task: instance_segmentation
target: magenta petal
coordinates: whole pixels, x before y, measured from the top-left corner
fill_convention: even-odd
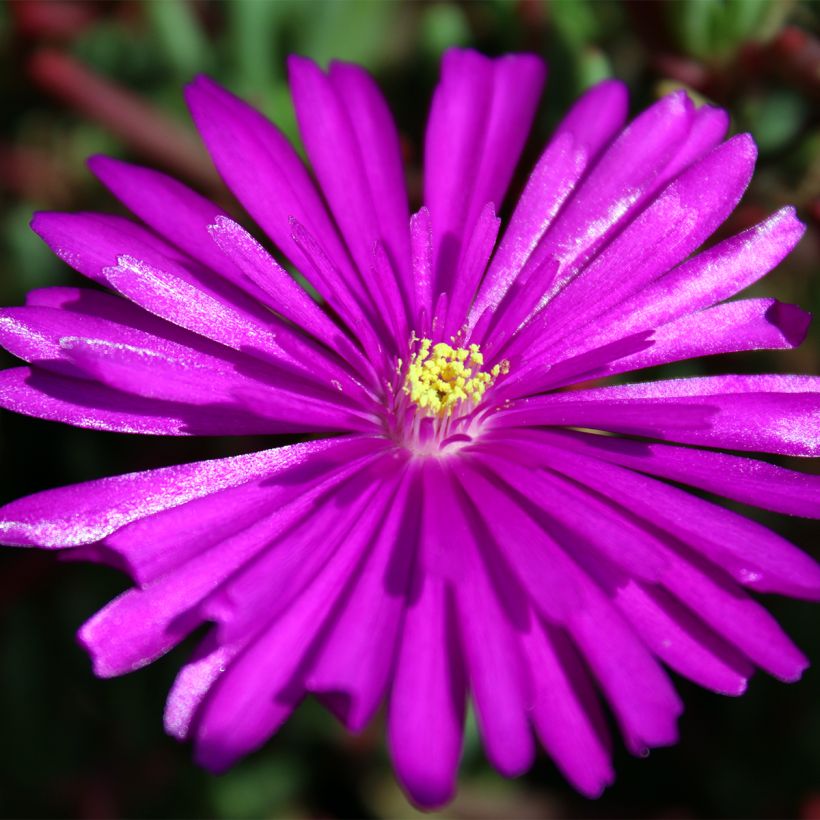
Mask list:
[[[248,375],[228,363],[170,343],[135,346],[107,340],[67,336],[59,341],[67,358],[87,376],[118,390],[147,398],[184,404],[197,409],[214,407],[235,408],[238,412],[256,416],[269,422],[268,433],[325,430],[366,429],[371,425],[365,419],[312,392],[310,384],[288,380],[284,374],[278,374],[276,381],[285,383],[283,387],[274,387],[270,375],[247,366]]]
[[[788,470],[762,461],[721,453],[656,443],[644,443],[624,439],[567,432],[545,431],[541,435],[561,446],[645,473],[679,482],[748,504],[788,514],[815,518],[820,516],[820,476]]]
[[[703,446],[807,456],[820,454],[820,426],[816,423],[820,408],[820,379],[812,377],[763,375],[759,376],[721,376],[651,382],[593,389],[520,400],[512,408],[492,418],[497,426],[552,425],[596,428]]]
[[[235,350],[278,366],[302,379],[317,383],[337,400],[355,397],[370,403],[359,384],[355,382],[337,360],[333,360],[326,350],[288,325],[271,317],[264,321],[238,311],[208,290],[196,287],[171,273],[127,256],[121,256],[116,267],[106,269],[107,279],[110,285],[147,310],[196,334],[206,337]],[[277,381],[288,382],[280,376]]]
[[[306,459],[339,445],[330,440],[320,440],[230,458],[192,463],[139,473],[133,473],[45,491],[13,502],[0,509],[2,539],[4,543],[50,547],[66,547],[95,542],[131,522],[221,490],[277,473],[280,469],[296,467]]]
[[[210,494],[139,519],[107,536],[103,544],[124,560],[133,578],[141,585],[150,583],[221,542],[248,528],[277,508],[295,503],[305,510],[312,499],[364,465],[374,453],[384,447],[378,440],[358,436],[336,438],[315,443],[313,447],[294,445],[285,449],[302,448],[304,455],[296,449],[289,458],[285,452],[280,465],[273,465],[260,476],[251,476],[239,485],[215,490]]]
[[[629,574],[651,581],[658,580],[666,570],[666,564],[656,547],[656,539],[621,514],[617,509],[594,498],[577,486],[543,470],[533,470],[495,456],[489,446],[483,449],[488,453],[484,457],[497,477],[505,481],[541,510],[544,519],[542,523],[555,539],[572,538],[575,542],[574,553],[592,552],[601,555]],[[551,532],[549,522],[553,522],[559,526]],[[543,504],[543,499],[551,499],[550,505]]]
[[[529,260],[529,264],[538,267],[546,256],[557,258],[561,263],[561,276],[570,276],[588,260],[607,238],[611,238],[632,219],[649,197],[663,171],[673,159],[690,130],[692,118],[692,104],[682,91],[664,98],[636,117],[604,153],[564,205]]]
[[[313,63],[305,58],[291,57],[288,64],[291,89],[300,130],[307,152],[324,194],[360,272],[365,274],[371,266],[373,244],[378,240],[385,245],[402,275],[398,281],[391,281],[391,301],[402,303],[409,262],[408,209],[404,185],[398,136],[393,121],[379,92],[366,72],[354,66],[335,63],[328,77]]]
[[[345,550],[347,541],[358,539],[368,528],[375,529],[393,491],[392,481],[401,463],[386,455],[372,466],[374,459],[372,453],[363,466],[355,463],[340,473],[347,479],[343,482],[333,475],[331,489],[322,497],[313,492],[295,503],[302,511],[301,520],[283,535],[279,543],[262,553],[233,577],[203,603],[202,610],[207,619],[218,622],[220,638],[227,642],[233,642],[258,624],[284,613],[303,590],[308,588],[336,552]]]
[[[471,309],[470,323],[474,326],[483,312],[496,307],[507,293],[563,204],[573,189],[573,184],[582,174],[587,161],[583,150],[575,146],[569,135],[563,135],[553,140],[544,152],[530,177]]]
[[[254,417],[233,407],[192,407],[184,404],[154,400],[131,395],[94,382],[60,376],[24,367],[0,371],[0,406],[14,412],[84,428],[124,433],[152,435],[247,435],[270,434],[271,419]]]
[[[620,506],[667,532],[730,573],[738,582],[764,592],[774,592],[813,599],[820,598],[820,566],[807,555],[773,532],[751,520],[664,483],[564,447],[546,445],[530,434],[525,439],[531,449],[538,448],[545,463],[611,499]]]
[[[405,608],[410,593],[409,582],[417,546],[414,506],[418,502],[415,484],[408,475],[399,489],[368,557],[344,605],[331,625],[307,676],[307,687],[310,692],[323,693],[339,705],[337,711],[349,729],[360,732],[370,720],[383,697],[392,671]]]
[[[258,292],[251,284],[243,280],[235,266],[220,253],[209,240],[208,229],[218,215],[223,215],[225,211],[171,177],[154,170],[126,163],[110,157],[96,156],[87,161],[91,170],[130,210],[158,234],[210,269],[217,272],[232,283],[256,296]],[[132,248],[122,248],[123,253],[132,253]]]
[[[572,612],[582,605],[582,590],[574,581],[574,570],[567,558],[553,540],[513,498],[510,492],[496,480],[494,474],[471,470],[460,476],[464,487],[474,501],[477,513],[521,585],[527,591],[533,606],[555,623],[566,623]]]
[[[177,740],[184,740],[188,738],[196,714],[202,702],[215,682],[226,669],[237,653],[244,648],[244,643],[228,645],[220,644],[215,638],[214,632],[210,632],[198,647],[190,661],[181,668],[169,693],[166,703],[163,720],[165,731]]]
[[[785,634],[771,615],[761,606],[736,587],[726,583],[723,574],[686,557],[685,552],[675,556],[669,551],[671,570],[664,582],[664,586],[681,601],[696,611],[700,618],[717,633],[742,652],[754,663],[774,676],[789,682],[798,680],[808,665],[806,658]]]
[[[773,299],[751,299],[722,304],[684,317],[646,333],[634,335],[635,353],[626,349],[630,339],[626,338],[619,344],[624,349],[615,356],[610,355],[619,345],[607,345],[559,362],[538,375],[538,370],[544,371],[543,363],[524,371],[515,380],[511,379],[505,384],[505,391],[514,395],[515,383],[530,393],[552,390],[569,384],[601,378],[683,360],[742,351],[765,349],[786,349],[799,346],[805,338],[811,319],[811,315],[794,305],[785,304]]]
[[[806,227],[796,219],[793,208],[784,208],[760,224],[718,244],[687,261],[649,284],[599,316],[592,327],[588,324],[577,334],[571,334],[564,340],[557,341],[552,350],[556,353],[581,345],[587,350],[630,334],[656,327],[708,307],[739,292],[767,273],[785,257],[803,235]]]
[[[595,585],[590,583],[584,607],[579,610],[569,627],[572,635],[582,651],[619,721],[628,747],[632,753],[644,753],[648,747],[668,745],[677,740],[677,718],[682,710],[682,705],[666,675],[630,627],[606,600]]]
[[[507,776],[514,777],[526,772],[532,764],[535,750],[527,714],[530,697],[527,677],[516,634],[528,627],[524,622],[513,623],[522,608],[520,587],[509,577],[493,552],[494,545],[473,522],[466,500],[448,479],[446,471],[438,471],[435,465],[429,465],[425,490],[440,495],[440,512],[435,521],[436,530],[446,533],[459,567],[459,580],[454,586],[458,623],[470,689],[475,705],[480,733],[487,756],[494,767]]]
[[[402,631],[388,711],[387,741],[397,778],[412,801],[425,808],[439,807],[453,797],[462,747],[465,700],[464,675],[448,589],[441,579],[417,574],[415,598],[408,606]],[[436,744],[430,744],[431,731],[435,732]]]
[[[310,231],[327,250],[338,268],[339,280],[336,284],[364,298],[347,254],[317,190],[299,157],[279,130],[261,114],[208,78],[201,76],[186,88],[186,98],[194,120],[220,174],[248,212],[280,249],[301,269],[306,267],[306,258],[291,237],[290,219],[296,219]]]
[[[432,319],[433,303],[434,271],[433,243],[431,222],[429,210],[424,207],[411,218],[410,227],[412,250],[412,264],[414,292],[414,310],[411,318],[416,324],[418,333],[424,334],[428,333],[428,324]]]
[[[451,49],[444,55],[441,80],[434,95],[425,140],[425,204],[431,212],[435,254],[436,292],[448,289],[452,283],[466,232],[471,231],[481,209],[490,201],[499,209],[527,135],[544,80],[544,66],[538,58],[528,55],[508,55],[493,62],[475,52]]]
[[[721,694],[736,696],[745,693],[747,681],[753,671],[753,667],[739,650],[727,643],[704,624],[699,618],[662,589],[633,581],[624,583],[622,579],[613,592],[614,601],[647,646],[669,667],[698,684]]]
[[[273,258],[255,239],[236,223],[226,217],[219,217],[209,228],[209,233],[220,248],[250,280],[256,283],[266,295],[265,301],[272,309],[344,356],[350,361],[361,361],[362,357],[358,350],[311,297]]]
[[[609,739],[603,714],[589,676],[567,636],[536,622],[532,632],[524,637],[524,645],[530,665],[534,693],[532,713],[533,724],[540,740],[559,768],[573,785],[586,796],[596,798],[614,779]]]
[[[535,167],[520,198],[471,312],[472,324],[486,308],[497,304],[515,279],[585,172],[623,124],[627,107],[627,91],[620,82],[609,80],[595,86],[579,99],[559,126]]]
[[[166,652],[206,619],[201,603],[257,555],[269,549],[273,542],[306,519],[306,513],[324,488],[321,484],[312,488],[294,503],[278,507],[276,503],[287,499],[270,494],[269,505],[262,516],[223,541],[203,544],[203,553],[141,588],[131,589],[110,603],[88,621],[79,631],[79,639],[92,657],[96,674],[103,676],[119,675],[145,664]],[[327,482],[335,486],[340,480],[339,474],[328,476]],[[361,468],[361,460],[353,462],[352,469]],[[254,628],[245,634],[253,634]]]
[[[277,617],[235,658],[224,675],[219,678],[197,719],[196,752],[198,761],[212,771],[222,771],[238,758],[261,745],[285,720],[303,695],[307,655],[349,585],[371,539],[376,525],[393,490],[388,484],[375,506],[372,513],[331,555],[314,581]],[[243,630],[242,637],[250,633]]]
[[[737,204],[751,177],[757,150],[749,135],[739,135],[715,149],[672,182],[652,203],[576,276],[574,267],[561,273],[545,298],[548,304],[517,338],[509,352],[525,349],[536,341],[539,351],[586,326],[594,315],[627,298],[680,262],[716,230]],[[709,184],[718,174],[721,180],[719,188]]]

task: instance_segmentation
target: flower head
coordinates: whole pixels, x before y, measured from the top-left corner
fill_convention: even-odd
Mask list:
[[[164,721],[172,736],[193,739],[199,763],[219,772],[267,741],[306,694],[316,695],[354,732],[386,704],[388,740],[399,781],[421,806],[441,804],[453,794],[467,701],[473,704],[488,759],[511,777],[530,767],[538,740],[577,789],[595,796],[614,778],[597,692],[601,693],[633,753],[673,742],[681,704],[662,665],[718,693],[740,695],[755,666],[787,681],[798,679],[807,661],[747,590],[814,599],[820,596],[818,564],[773,532],[677,485],[788,514],[820,517],[820,479],[723,450],[815,455],[820,451],[820,379],[800,376],[723,376],[590,386],[596,380],[692,357],[800,344],[809,322],[804,311],[768,298],[725,301],[764,275],[792,249],[804,230],[790,209],[692,256],[736,206],[751,176],[756,149],[746,134],[725,140],[727,117],[676,92],[626,124],[626,91],[612,80],[591,88],[572,108],[544,150],[500,238],[498,216],[541,92],[545,69],[535,56],[513,55],[493,60],[465,50],[446,54],[426,134],[424,207],[410,217],[395,126],[373,80],[356,66],[334,63],[326,74],[304,58],[290,60],[291,82],[303,142],[318,185],[280,133],[261,115],[205,77],[186,90],[194,120],[225,182],[267,236],[312,287],[306,290],[254,238],[216,206],[163,174],[97,156],[90,168],[142,222],[95,214],[38,214],[32,227],[66,262],[106,289],[47,288],[0,314],[0,342],[29,365],[0,373],[0,405],[15,411],[100,430],[170,435],[311,434],[310,440],[248,455],[108,478],[11,502],[0,513],[0,537],[8,544],[63,548],[126,568],[136,584],[83,625],[79,635],[101,677],[129,673],[160,656],[205,622],[212,625],[170,692]]]

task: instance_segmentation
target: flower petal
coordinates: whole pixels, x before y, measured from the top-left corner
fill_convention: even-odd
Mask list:
[[[107,536],[103,544],[122,558],[132,576],[141,586],[150,583],[220,542],[251,526],[274,509],[294,502],[303,494],[299,502],[303,506],[318,492],[327,490],[352,472],[362,467],[373,452],[383,448],[378,439],[355,436],[320,441],[326,446],[309,449],[303,458],[284,462],[281,469],[272,469],[239,485],[216,490],[210,494],[137,520]]]
[[[577,383],[683,360],[749,350],[795,348],[804,341],[812,316],[795,305],[785,304],[773,299],[751,299],[725,303],[682,318],[648,332],[633,334],[636,351],[631,353],[627,346],[629,339],[585,352],[559,362],[545,370],[542,363],[517,370],[512,378],[505,380],[504,393],[514,396],[516,389],[536,393]]]
[[[300,378],[315,382],[332,393],[344,393],[336,399],[356,397],[360,401],[371,403],[362,388],[326,349],[274,316],[264,322],[237,311],[213,294],[192,285],[172,273],[126,255],[119,257],[117,266],[106,269],[106,276],[110,285],[132,301],[154,314],[190,331],[240,352],[274,364]],[[330,385],[338,385],[334,392]]]
[[[531,453],[544,463],[582,483],[682,542],[728,572],[738,582],[762,592],[771,592],[812,599],[820,598],[820,565],[787,541],[758,523],[671,486],[617,465],[584,455],[577,449],[545,444],[545,436],[529,434],[521,438],[529,444]]]
[[[771,270],[792,250],[804,233],[806,227],[796,218],[794,208],[784,208],[757,225],[708,249],[655,280],[596,318],[595,322],[555,343],[551,348],[557,355],[569,349],[590,349],[632,334],[668,323],[730,297],[752,284]]]
[[[389,298],[401,304],[405,299],[403,287],[407,282],[410,249],[407,228],[409,216],[398,137],[392,118],[380,93],[370,77],[360,67],[334,62],[327,77],[312,61],[292,55],[288,62],[289,78],[296,114],[305,148],[322,190],[362,276],[371,269],[374,242],[382,242],[402,275],[395,281],[390,281]],[[370,294],[371,289],[363,287],[365,293]]]
[[[515,777],[528,770],[532,764],[535,750],[527,713],[531,695],[516,632],[525,630],[529,624],[513,622],[527,616],[527,608],[522,606],[521,588],[494,554],[494,546],[477,524],[467,500],[454,487],[447,469],[433,462],[426,469],[425,493],[435,493],[440,503],[435,525],[438,532],[445,533],[451,549],[457,551],[456,560],[459,567],[459,580],[453,587],[469,686],[475,705],[479,729],[487,756],[492,765],[506,776]]]
[[[226,217],[218,217],[209,228],[209,233],[219,247],[249,279],[256,283],[266,295],[265,303],[286,318],[351,361],[361,362],[363,358],[360,352],[303,288],[288,274],[258,242],[239,225]]]
[[[362,459],[353,461],[350,469],[328,477],[327,482],[315,485],[292,502],[278,508],[276,501],[284,501],[273,490],[265,514],[226,540],[205,544],[202,554],[153,581],[144,587],[128,590],[92,617],[78,632],[79,640],[92,657],[96,675],[106,677],[123,674],[145,665],[168,651],[206,619],[200,603],[262,551],[266,551],[284,535],[279,550],[287,550],[290,545],[286,533],[309,517],[319,498],[326,497],[329,482],[331,498],[340,480],[362,465]]]
[[[399,488],[372,550],[343,606],[334,619],[307,676],[307,690],[329,696],[336,705],[335,711],[351,731],[361,731],[373,716],[384,695],[394,663],[404,612],[410,592],[409,586],[418,540],[416,521],[417,498],[416,483],[408,472]]]
[[[536,354],[561,338],[588,324],[591,316],[635,293],[684,259],[712,234],[733,210],[750,180],[756,156],[756,149],[749,135],[738,135],[712,151],[678,177],[578,275],[574,275],[575,268],[562,272],[545,297],[546,305],[509,348],[508,355],[523,349],[537,341]]]
[[[81,379],[67,378],[38,369],[22,367],[0,371],[0,406],[14,412],[84,428],[134,434],[186,436],[191,435],[261,435],[271,433],[271,420],[258,418],[235,407],[200,406],[196,407],[179,403],[160,401],[127,394],[103,385]]]
[[[510,408],[492,417],[493,426],[552,425],[595,428],[703,446],[807,456],[820,454],[820,377],[753,375],[749,376],[716,376],[622,385],[549,395],[519,400]]]
[[[591,166],[600,151],[622,127],[627,111],[627,94],[624,84],[609,79],[593,87],[578,100],[561,123],[539,159],[518,202],[471,311],[470,322],[473,326],[483,311],[498,304],[517,276],[586,170]]]
[[[753,667],[738,649],[727,643],[673,597],[662,588],[621,578],[614,586],[612,594],[614,602],[653,653],[676,672],[704,687],[725,695],[739,696],[745,692],[747,680],[753,672]]]
[[[540,741],[567,779],[586,797],[596,798],[614,779],[609,738],[603,714],[588,674],[567,636],[557,630],[541,624],[535,624],[532,632],[524,638],[524,645],[530,664],[534,697],[532,720]]]
[[[441,80],[434,94],[425,140],[425,204],[431,212],[434,246],[435,294],[450,289],[466,235],[472,228],[482,208],[490,201],[499,209],[529,130],[545,77],[543,62],[531,55],[508,55],[493,61],[473,51],[450,49],[443,58]]]
[[[465,705],[465,680],[449,592],[444,579],[422,574],[416,569],[414,599],[408,606],[403,626],[392,684],[387,720],[387,740],[397,779],[412,801],[426,808],[438,807],[451,799],[456,787],[456,777],[462,748]],[[430,744],[431,726],[435,728],[436,743]]]
[[[341,431],[346,428],[364,430],[371,423],[314,392],[308,382],[300,383],[283,373],[273,376],[248,366],[240,370],[214,357],[207,357],[188,348],[159,340],[145,345],[67,335],[59,341],[66,357],[88,377],[121,391],[146,398],[185,404],[197,409],[213,407],[233,408],[268,421],[267,433],[313,432],[319,429]]]
[[[247,455],[192,463],[138,473],[133,473],[45,491],[14,501],[0,509],[1,528],[3,543],[58,548],[93,543],[132,522],[216,492],[294,468],[311,458],[341,446],[335,440],[319,440],[272,449]]]
[[[338,279],[334,284],[366,302],[352,265],[318,192],[298,155],[278,129],[263,115],[207,77],[200,76],[186,88],[186,99],[195,123],[220,175],[251,216],[287,257],[301,270],[308,268],[304,255],[291,236],[290,219],[296,219],[321,243],[335,263]]]
[[[155,170],[131,164],[109,157],[99,155],[90,158],[87,163],[92,171],[114,195],[155,232],[209,269],[217,272],[238,287],[249,292],[255,298],[259,298],[259,290],[242,277],[234,265],[209,241],[208,228],[219,215],[226,216],[222,209],[175,179]],[[121,252],[130,253],[131,249],[123,248]]]
[[[307,655],[351,582],[395,489],[395,482],[387,482],[368,509],[358,517],[357,525],[332,553],[316,577],[287,608],[279,609],[262,631],[232,662],[226,671],[216,682],[197,719],[196,740],[196,757],[199,763],[214,772],[223,771],[240,757],[258,747],[279,727],[302,697],[308,660]],[[243,630],[238,637],[243,641],[248,631]]]
[[[820,476],[788,470],[762,461],[722,453],[655,443],[639,442],[627,439],[564,431],[541,431],[538,435],[559,446],[645,473],[692,486],[747,504],[787,514],[816,518],[820,517]]]

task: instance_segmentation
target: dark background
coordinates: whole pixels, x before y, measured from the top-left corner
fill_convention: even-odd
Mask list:
[[[678,0],[674,2],[390,2],[346,0],[84,2],[26,0],[0,5],[0,299],[18,305],[29,288],[74,283],[79,277],[51,255],[27,227],[34,209],[120,210],[84,168],[86,155],[105,152],[168,170],[238,212],[217,180],[185,114],[180,86],[204,70],[258,105],[294,138],[296,134],[283,69],[284,55],[295,51],[324,62],[336,56],[365,64],[381,82],[401,128],[414,206],[419,204],[422,127],[443,48],[468,44],[490,53],[527,49],[543,55],[550,64],[550,81],[526,157],[532,161],[567,104],[590,83],[614,74],[630,84],[633,112],[676,86],[731,110],[734,131],[751,130],[761,152],[756,179],[724,231],[734,234],[787,202],[795,204],[810,230],[797,250],[753,295],[770,295],[819,310],[818,250],[820,243],[820,4],[761,0]],[[161,717],[165,694],[189,644],[137,674],[98,682],[73,637],[78,626],[128,582],[114,570],[60,561],[50,554],[8,549],[0,552],[0,815],[8,817],[403,817],[414,813],[391,778],[379,721],[353,739],[314,703],[306,703],[276,739],[225,776],[214,778],[191,764],[189,750],[162,735]],[[574,794],[543,755],[528,776],[510,783],[491,771],[482,756],[474,725],[468,731],[459,795],[443,817],[820,817],[820,673],[812,668],[796,686],[757,676],[743,699],[726,699],[678,681],[686,706],[679,745],[633,760],[616,744],[618,781],[598,802]],[[59,484],[270,446],[270,441],[139,438],[78,430],[3,413],[0,419],[0,502]],[[667,368],[667,376],[736,371],[818,372],[818,330],[796,352],[747,354]],[[772,600],[769,605],[805,652],[820,663],[816,610],[806,603]],[[817,555],[818,531],[812,523],[749,512]]]

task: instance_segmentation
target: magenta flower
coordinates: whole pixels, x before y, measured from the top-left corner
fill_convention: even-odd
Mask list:
[[[433,807],[453,796],[467,700],[473,704],[487,757],[502,774],[515,777],[532,765],[537,738],[577,790],[595,796],[614,778],[598,693],[604,695],[631,752],[673,743],[681,704],[662,665],[714,691],[738,696],[755,666],[787,682],[798,679],[807,661],[747,590],[811,599],[820,597],[820,566],[762,525],[678,488],[677,483],[784,514],[820,517],[820,479],[720,450],[815,456],[820,450],[820,378],[776,375],[728,375],[582,388],[591,381],[682,359],[801,343],[810,319],[801,309],[767,298],[726,301],[778,264],[804,231],[789,207],[746,232],[690,256],[732,212],[752,175],[756,149],[748,134],[725,140],[727,116],[675,92],[625,126],[625,87],[610,80],[591,89],[572,108],[539,159],[500,239],[497,215],[531,123],[544,79],[543,63],[525,54],[490,60],[471,51],[446,54],[426,134],[424,207],[410,219],[396,129],[375,84],[361,68],[335,63],[326,74],[305,59],[290,60],[291,82],[300,129],[318,186],[282,135],[261,115],[205,77],[186,90],[193,117],[224,181],[273,243],[321,296],[313,298],[250,235],[210,202],[160,173],[97,156],[90,168],[144,224],[101,214],[37,214],[32,227],[69,265],[108,289],[49,288],[30,293],[26,306],[1,311],[2,344],[31,365],[0,374],[0,405],[17,412],[102,430],[169,435],[312,434],[307,441],[247,455],[108,478],[11,502],[0,515],[4,543],[66,549],[126,568],[137,584],[84,624],[79,635],[101,677],[128,673],[158,658],[204,622],[213,625],[170,693],[164,722],[172,736],[193,739],[198,762],[218,772],[266,742],[306,694],[314,694],[354,732],[386,704],[388,741],[398,779],[415,803]]]

